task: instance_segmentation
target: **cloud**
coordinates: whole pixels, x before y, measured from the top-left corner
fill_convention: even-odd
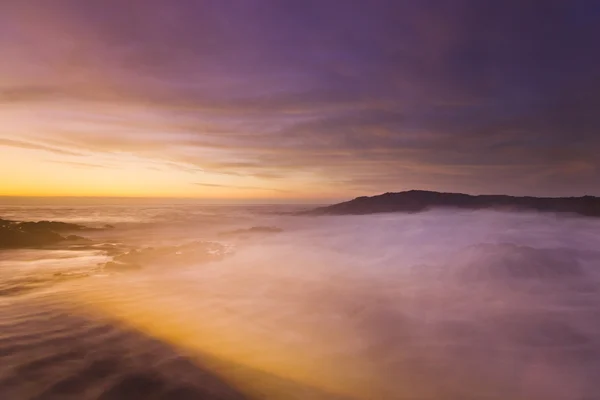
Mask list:
[[[10,139],[0,138],[0,146],[13,147],[24,149],[38,150],[55,153],[55,154],[73,156],[79,156],[83,154],[80,152],[62,149],[39,144],[22,141]]]
[[[285,192],[289,192],[289,190],[256,186],[250,186],[228,185],[216,184],[206,183],[194,183],[194,185],[205,187],[216,188],[227,188],[231,189],[252,190],[263,190],[268,191]]]
[[[107,168],[107,166],[105,166],[98,164],[89,163],[83,162],[63,161],[58,161],[50,160],[49,162],[66,165],[69,166],[85,168]]]
[[[597,133],[600,128],[600,56],[596,50],[600,30],[594,6],[587,2],[508,2],[446,1],[417,2],[377,1],[344,3],[329,0],[307,1],[293,5],[280,1],[214,2],[98,2],[63,1],[51,6],[42,1],[0,5],[0,40],[7,62],[0,66],[0,101],[8,107],[32,109],[26,120],[39,121],[35,143],[23,145],[56,152],[130,154],[191,173],[202,171],[251,179],[260,178],[278,187],[295,178],[311,182],[314,191],[336,181],[341,190],[387,191],[411,185],[462,191],[534,193],[580,194],[598,187],[588,168],[573,167],[577,162],[592,164],[600,146]],[[566,171],[570,173],[544,174],[544,171]]]

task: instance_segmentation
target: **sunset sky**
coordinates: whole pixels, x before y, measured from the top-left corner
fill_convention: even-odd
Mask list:
[[[600,1],[488,1],[200,0],[2,0],[0,10],[0,196],[112,196],[197,197],[205,199],[317,201],[413,189],[548,196],[600,194]]]

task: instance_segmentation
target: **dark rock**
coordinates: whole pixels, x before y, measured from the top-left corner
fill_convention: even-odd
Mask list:
[[[257,226],[246,229],[241,229],[230,231],[223,232],[219,233],[219,236],[223,237],[242,236],[246,236],[258,234],[267,234],[278,233],[283,231],[282,229],[277,227],[261,226]]]
[[[36,222],[20,222],[19,224],[25,229],[33,231],[34,230],[41,230],[57,232],[81,231],[90,229],[90,228],[77,224],[69,223],[54,221],[40,221]]]
[[[546,212],[562,212],[573,213],[588,216],[600,217],[600,198],[591,196],[554,198],[532,197],[519,197],[503,195],[472,195],[456,193],[444,193],[429,191],[412,190],[398,193],[388,193],[371,197],[359,197],[349,201],[315,209],[302,213],[312,215],[323,215],[364,214],[394,212],[419,212],[434,208],[453,208],[473,210],[489,209],[504,210],[516,210]]]
[[[173,246],[151,247],[136,249],[114,256],[112,261],[105,264],[104,268],[109,270],[116,271],[138,269],[142,266],[156,264],[170,266],[184,265],[207,262],[221,259],[226,253],[226,248],[220,243],[199,241],[183,245]]]
[[[37,247],[55,244],[64,240],[62,236],[54,231],[42,229],[36,226],[33,228],[29,225],[22,225],[22,223],[14,222],[6,223],[3,220],[0,229],[0,248],[14,248]]]
[[[142,267],[138,264],[130,262],[116,262],[112,261],[105,264],[104,264],[103,268],[105,271],[114,272],[122,272],[127,271],[138,270]]]
[[[23,222],[0,219],[0,248],[23,248],[40,247],[54,245],[65,240],[86,240],[80,236],[74,235],[70,235],[66,238],[61,235],[62,232],[77,231],[87,230],[87,227],[80,225],[53,221]]]
[[[69,235],[65,237],[65,240],[70,241],[90,241],[90,240],[84,237],[76,235]]]

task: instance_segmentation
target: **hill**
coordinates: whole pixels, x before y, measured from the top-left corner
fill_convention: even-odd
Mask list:
[[[480,210],[484,209],[574,213],[580,215],[600,217],[600,198],[592,196],[572,197],[522,197],[503,195],[471,195],[459,193],[445,193],[430,191],[413,190],[394,193],[390,192],[372,197],[362,196],[349,201],[310,210],[307,214],[318,215],[343,215],[350,214],[354,215],[393,212],[419,212],[436,208],[454,208],[472,210]]]

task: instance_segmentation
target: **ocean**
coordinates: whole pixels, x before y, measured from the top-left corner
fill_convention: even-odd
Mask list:
[[[309,216],[296,214],[307,205],[217,205],[165,204],[59,205],[0,205],[0,218],[31,221],[46,220],[70,222],[105,229],[83,233],[90,243],[45,249],[0,250],[0,393],[2,399],[457,399],[592,400],[600,393],[600,278],[600,220],[552,214],[437,210],[411,214],[382,214],[358,216]],[[154,250],[134,269],[104,268],[121,253],[152,249],[175,249],[168,257]],[[197,245],[188,255],[178,253]]]

